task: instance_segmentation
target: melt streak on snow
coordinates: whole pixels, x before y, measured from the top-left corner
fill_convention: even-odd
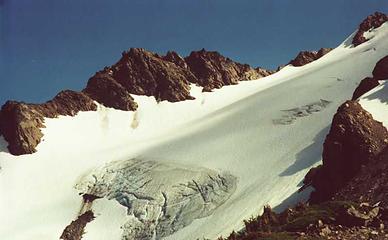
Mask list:
[[[301,196],[294,194],[308,169],[320,161],[323,141],[336,109],[344,100],[349,99],[361,79],[370,76],[375,63],[388,53],[388,24],[384,25],[370,33],[371,40],[355,48],[350,47],[352,35],[338,47],[320,59],[302,67],[286,67],[276,74],[254,81],[242,82],[238,85],[225,87],[212,93],[202,93],[198,87],[193,87],[192,92],[196,100],[176,103],[156,102],[152,97],[134,96],[139,105],[138,112],[125,112],[99,106],[98,112],[81,112],[76,116],[45,120],[44,141],[39,145],[35,154],[15,157],[9,154],[2,143],[0,158],[0,192],[0,239],[24,240],[29,239],[58,239],[66,225],[76,218],[81,206],[81,200],[75,185],[92,171],[112,161],[123,161],[135,158],[170,164],[191,165],[217,172],[228,172],[237,178],[236,190],[225,203],[216,208],[210,216],[194,220],[191,224],[170,235],[166,239],[180,239],[215,238],[242,227],[242,220],[258,214],[264,204],[285,206]],[[125,207],[114,200],[108,200],[104,198],[97,201],[92,207],[98,217],[86,226],[84,239],[104,240],[108,233],[111,240],[120,239],[127,216]],[[286,125],[273,124],[273,120],[282,118],[285,110],[305,107],[322,99],[331,102],[318,112],[313,112]]]

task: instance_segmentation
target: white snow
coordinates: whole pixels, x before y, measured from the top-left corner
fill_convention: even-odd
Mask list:
[[[237,190],[226,203],[216,209],[211,216],[199,219],[166,239],[179,239],[216,238],[221,234],[225,235],[242,227],[242,220],[260,212],[263,205],[268,203],[274,206],[291,202],[298,198],[294,193],[309,168],[321,160],[322,144],[333,115],[340,104],[350,97],[361,79],[370,75],[376,62],[388,53],[388,24],[374,30],[374,37],[369,41],[355,48],[350,47],[351,36],[338,47],[320,59],[302,67],[287,66],[277,73],[265,78],[222,88],[211,93],[202,93],[200,88],[193,87],[192,92],[196,100],[174,103],[163,102],[157,103],[152,97],[134,96],[140,107],[136,112],[126,112],[99,106],[98,112],[82,112],[73,117],[62,117],[45,120],[44,140],[38,147],[38,152],[30,155],[12,156],[2,147],[0,154],[0,213],[0,239],[24,240],[29,239],[58,239],[64,227],[76,218],[81,206],[81,199],[74,187],[81,177],[107,162],[138,157],[171,163],[192,164],[211,169],[228,172],[238,177]],[[115,236],[108,235],[111,240],[120,239],[120,229],[114,230],[122,222],[124,211],[117,203],[99,199],[94,208],[98,217],[86,227],[85,239],[102,240],[112,231],[116,232]],[[273,120],[288,116],[287,110],[311,105],[322,99],[332,102],[318,112],[295,118],[290,125],[274,124]],[[371,113],[378,118],[378,113]]]
[[[383,23],[382,26],[381,26],[378,28],[373,28],[368,31],[364,32],[363,35],[367,41],[368,40],[369,40],[373,38],[380,31],[381,27],[388,27],[385,25],[388,25],[387,23]]]
[[[359,102],[362,107],[370,113],[371,113],[373,118],[378,121],[382,122],[383,125],[387,128],[388,128],[388,86],[387,82],[383,80],[384,81],[379,81],[380,85],[365,94],[359,98]]]
[[[121,226],[125,222],[121,220],[126,218],[127,214],[127,209],[116,201],[112,201],[105,199],[97,199],[93,204],[92,210],[95,214],[95,220],[91,221],[85,228],[85,234],[83,240],[108,239],[120,239],[122,232]]]

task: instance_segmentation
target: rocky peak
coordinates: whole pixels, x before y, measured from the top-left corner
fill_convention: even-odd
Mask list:
[[[140,95],[154,96],[158,100],[167,100],[173,102],[194,99],[190,96],[189,89],[190,91],[189,82],[196,82],[196,78],[190,71],[162,58],[158,55],[140,48],[131,48],[128,52],[124,52],[122,58],[114,65],[111,68],[113,72],[112,77],[126,89],[130,93]]]
[[[233,85],[239,83],[237,81],[257,79],[268,75],[271,73],[263,71],[259,72],[249,66],[250,65],[237,63],[215,51],[207,51],[203,49],[199,51],[193,51],[185,60],[191,71],[197,78],[197,82],[200,86],[204,87],[204,91],[211,91],[212,89],[219,88],[226,85]]]
[[[374,14],[370,15],[365,19],[362,22],[359,26],[359,28],[352,41],[352,43],[355,47],[367,41],[369,40],[364,37],[364,33],[372,29],[380,27],[381,25],[387,21],[388,21],[388,17],[386,14],[379,12],[375,12]]]
[[[302,51],[298,54],[296,58],[290,61],[289,64],[290,64],[296,67],[305,65],[316,60],[320,58],[332,50],[332,48],[321,48],[320,50],[316,51]]]
[[[180,55],[173,51],[168,51],[166,55],[162,57],[165,60],[176,64],[176,65],[186,69],[188,68],[187,64],[184,59],[184,58],[180,56]]]

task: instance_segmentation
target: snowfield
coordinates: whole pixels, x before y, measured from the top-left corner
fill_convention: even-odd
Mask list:
[[[350,97],[360,81],[371,74],[376,62],[388,54],[388,23],[379,28],[367,33],[369,41],[355,48],[350,45],[353,35],[321,59],[301,67],[287,66],[277,73],[259,80],[242,82],[237,85],[224,87],[211,93],[202,93],[200,87],[192,86],[192,95],[197,99],[175,103],[163,102],[157,103],[153,97],[133,96],[140,107],[136,112],[126,112],[99,106],[97,112],[81,112],[74,117],[61,117],[54,119],[45,119],[44,138],[33,155],[13,156],[7,152],[4,139],[0,138],[0,213],[0,239],[11,240],[58,239],[65,227],[76,218],[82,206],[82,198],[78,195],[86,189],[78,187],[91,175],[104,176],[104,171],[114,162],[124,164],[132,159],[138,159],[142,162],[179,169],[154,177],[159,167],[150,172],[142,168],[144,177],[165,185],[155,184],[141,190],[143,195],[157,199],[159,205],[162,192],[175,197],[176,190],[174,186],[197,179],[204,181],[204,174],[215,175],[225,173],[232,178],[236,178],[235,189],[203,215],[192,211],[193,204],[181,211],[172,211],[170,217],[178,219],[173,223],[182,226],[172,230],[163,225],[159,226],[162,232],[142,239],[151,239],[158,236],[168,236],[163,239],[195,239],[204,237],[213,239],[241,228],[244,220],[260,212],[265,203],[282,208],[307,196],[307,193],[297,194],[300,183],[310,167],[320,163],[323,142],[338,106]],[[139,201],[138,205],[120,204],[116,195],[108,194],[103,198],[96,200],[92,207],[97,218],[86,226],[84,240],[119,240],[132,229],[125,224],[136,215],[136,209],[145,210],[141,214],[142,224],[152,218],[149,201]],[[123,183],[132,187],[128,174],[117,175],[117,171],[111,169],[110,174],[95,182],[116,187],[120,197],[127,188],[117,187]],[[381,96],[368,93],[369,97],[362,96],[361,105],[387,126],[387,116],[381,114],[375,103],[381,103]],[[383,85],[380,90],[388,91]]]
[[[380,85],[376,87],[359,98],[359,102],[362,107],[370,113],[371,113],[374,119],[381,122],[384,126],[384,127],[388,128],[388,86],[386,81],[379,81]]]

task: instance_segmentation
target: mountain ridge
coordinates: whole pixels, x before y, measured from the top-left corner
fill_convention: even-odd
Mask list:
[[[210,91],[228,85],[234,85],[240,81],[258,79],[269,75],[275,72],[259,68],[254,69],[248,65],[238,63],[214,51],[209,52],[204,49],[192,52],[189,56],[183,58],[173,51],[168,51],[164,57],[141,48],[133,48],[124,52],[117,63],[98,72],[88,80],[86,87],[80,92],[69,90],[62,91],[69,94],[68,103],[62,104],[66,101],[56,101],[63,98],[62,92],[48,102],[41,104],[28,104],[23,102],[7,101],[0,112],[0,132],[9,144],[8,148],[11,154],[18,155],[34,153],[43,135],[40,128],[44,127],[44,117],[54,118],[60,115],[65,115],[73,116],[80,111],[96,111],[97,108],[93,100],[105,106],[126,111],[133,111],[137,110],[137,104],[131,94],[138,95],[153,96],[158,101],[164,101],[175,102],[195,99],[190,94],[190,85],[194,84],[203,87],[203,91]]]

